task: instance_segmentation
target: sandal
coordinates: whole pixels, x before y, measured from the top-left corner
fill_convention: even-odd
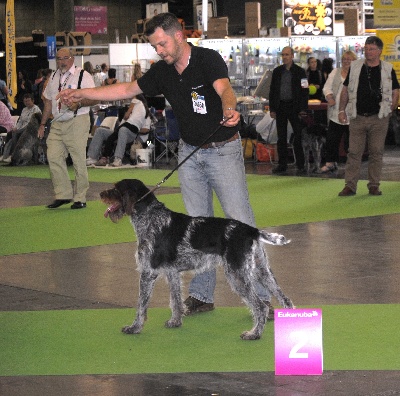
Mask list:
[[[323,173],[333,172],[333,171],[337,170],[337,167],[335,163],[329,163],[331,164],[327,164],[320,169],[320,172]]]

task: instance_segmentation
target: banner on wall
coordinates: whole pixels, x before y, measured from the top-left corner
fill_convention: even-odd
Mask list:
[[[47,59],[55,59],[56,53],[56,37],[54,36],[48,36],[46,37],[47,47]]]
[[[6,7],[6,83],[9,90],[9,96],[8,98],[13,108],[16,108],[17,106],[14,100],[15,95],[17,91],[17,81],[16,58],[15,35],[15,27],[14,4],[14,0],[7,0]]]
[[[89,32],[92,34],[107,34],[107,6],[74,6],[75,26],[75,31],[82,32]]]
[[[381,57],[384,61],[390,62],[392,64],[397,76],[398,81],[400,81],[400,29],[386,29],[382,30],[376,29],[376,35],[383,41],[384,45]]]
[[[373,0],[374,14],[374,26],[379,26],[383,27],[386,26],[391,27],[395,27],[400,25],[400,0]]]
[[[283,14],[283,26],[291,29],[291,35],[333,35],[334,17],[334,1],[324,0],[283,0],[282,6]]]

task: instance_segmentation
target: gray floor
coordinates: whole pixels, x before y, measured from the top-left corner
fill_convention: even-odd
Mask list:
[[[270,247],[268,251],[274,271],[284,290],[298,305],[347,304],[367,303],[380,304],[400,302],[400,289],[398,285],[400,278],[400,247],[398,235],[399,214],[276,227],[271,230],[283,233],[293,239],[289,248]],[[168,374],[0,377],[0,395],[235,395],[277,395],[281,396],[308,395],[400,395],[400,373],[396,371],[327,371],[321,376],[302,377],[276,376],[272,373],[192,373]],[[135,294],[131,287],[138,281],[132,256],[135,243],[123,244],[0,257],[0,311],[32,310],[93,309],[99,308],[130,307],[135,305]],[[48,180],[2,177],[0,168],[0,208],[49,204],[53,198],[51,184]],[[400,147],[388,147],[385,154],[383,180],[400,181]],[[218,273],[218,281],[215,297],[216,307],[243,305],[226,284],[222,273]],[[168,292],[164,282],[158,282],[150,306],[168,306]],[[271,165],[247,162],[246,167],[247,173],[271,174]],[[98,199],[98,193],[110,185],[102,183],[91,183],[88,200]],[[343,178],[343,165],[336,174],[311,177],[332,177]],[[73,256],[74,270],[65,271],[67,261],[71,263]],[[184,275],[184,286],[188,285],[191,275]],[[55,274],[62,279],[54,289]],[[363,178],[365,178],[367,163],[363,163]],[[176,189],[166,189],[163,193],[176,192]],[[370,249],[370,245],[379,246],[379,249]],[[42,269],[36,271],[39,260]]]

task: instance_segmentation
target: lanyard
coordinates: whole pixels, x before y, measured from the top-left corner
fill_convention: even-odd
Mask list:
[[[65,78],[63,83],[61,83],[62,77],[65,76],[60,73],[59,85],[58,90],[60,92],[65,89],[67,83],[72,74],[73,73],[69,72],[69,75]],[[59,101],[58,106],[58,110],[60,113],[61,107],[61,101]]]

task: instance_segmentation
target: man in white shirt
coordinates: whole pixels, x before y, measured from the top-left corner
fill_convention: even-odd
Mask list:
[[[108,77],[108,72],[109,68],[107,64],[105,63],[104,62],[101,66],[101,70],[100,75],[102,81],[106,80]]]
[[[84,100],[68,107],[56,99],[59,92],[68,88],[91,88],[95,86],[92,76],[81,68],[74,65],[74,57],[68,48],[61,48],[56,54],[57,69],[51,76],[43,94],[44,104],[43,114],[38,133],[38,138],[43,138],[47,121],[52,114],[54,116],[47,139],[47,156],[50,172],[55,194],[55,201],[46,207],[52,209],[73,201],[72,209],[81,209],[86,207],[86,194],[89,187],[88,176],[86,165],[86,149],[90,126],[89,106],[94,105],[98,101]],[[72,159],[75,175],[75,185],[73,190],[68,172],[66,160],[69,153]]]

